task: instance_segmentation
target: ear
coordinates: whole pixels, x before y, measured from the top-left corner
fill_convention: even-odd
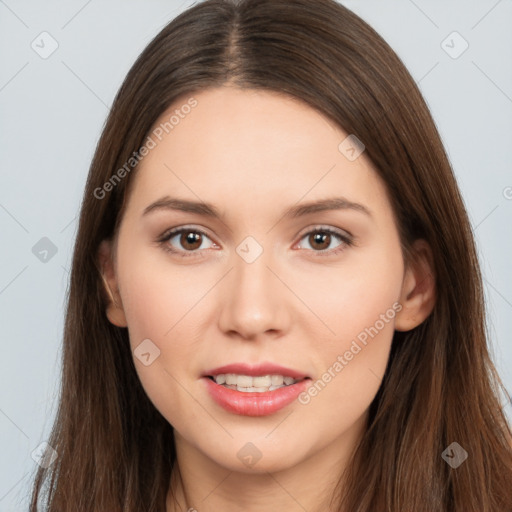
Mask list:
[[[103,240],[98,250],[98,260],[105,291],[108,298],[108,302],[106,308],[106,313],[107,317],[111,323],[119,327],[127,327],[127,323],[119,291],[113,258],[112,245],[112,240]]]
[[[399,331],[408,331],[414,328],[423,322],[430,314],[434,308],[436,297],[435,271],[433,258],[431,249],[428,243],[422,239],[417,239],[413,245],[413,252],[415,256],[413,263],[406,269],[403,281],[401,295],[399,301],[402,306],[402,308],[395,317],[395,329]]]

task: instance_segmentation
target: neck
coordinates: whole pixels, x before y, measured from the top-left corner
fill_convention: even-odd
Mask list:
[[[350,432],[344,432],[343,435],[294,466],[274,471],[256,465],[250,473],[222,466],[213,460],[174,431],[177,457],[171,478],[167,500],[166,512],[212,512],[220,510],[228,512],[238,510],[257,512],[282,509],[288,512],[320,511],[325,512],[338,511],[335,500],[330,502],[340,480],[343,486],[342,476],[355,447],[362,434],[366,419],[364,414]]]

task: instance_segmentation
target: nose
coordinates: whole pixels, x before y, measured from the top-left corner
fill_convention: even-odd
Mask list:
[[[219,328],[227,335],[233,338],[254,341],[270,337],[275,338],[282,336],[288,329],[290,322],[290,300],[293,295],[283,282],[282,278],[273,267],[276,267],[269,251],[264,251],[253,261],[237,254],[233,257],[233,268],[223,281],[220,291],[220,305]]]

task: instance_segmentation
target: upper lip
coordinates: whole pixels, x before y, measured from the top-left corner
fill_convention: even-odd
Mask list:
[[[296,379],[303,379],[308,377],[307,375],[299,371],[269,362],[263,362],[261,363],[252,365],[245,363],[234,363],[211,369],[203,373],[202,377],[212,377],[221,374],[234,374],[252,376],[277,375],[287,376]]]

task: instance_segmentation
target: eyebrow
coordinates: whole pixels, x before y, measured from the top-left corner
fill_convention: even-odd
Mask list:
[[[283,213],[283,217],[292,218],[296,218],[323,211],[338,210],[352,210],[360,212],[372,218],[372,212],[364,205],[350,201],[342,197],[334,197],[300,204],[291,207]],[[220,220],[222,216],[221,212],[213,205],[209,203],[176,198],[165,196],[152,203],[144,209],[142,217],[154,211],[167,210],[179,211],[196,214]]]

